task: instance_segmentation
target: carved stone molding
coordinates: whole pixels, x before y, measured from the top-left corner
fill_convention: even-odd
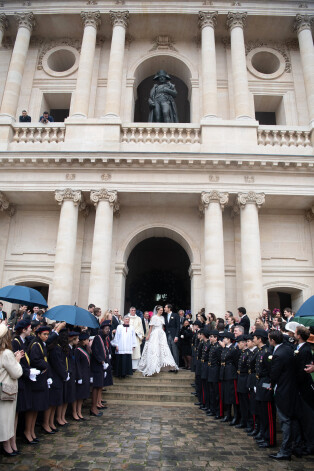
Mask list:
[[[66,176],[66,180],[73,181],[71,180],[75,180],[76,176],[76,174],[74,173],[67,173]]]
[[[1,13],[0,16],[0,30],[4,33],[5,30],[7,30],[9,25],[7,17],[4,13]]]
[[[175,42],[171,36],[165,35],[159,35],[153,39],[153,46],[151,50],[150,48],[150,51],[159,50],[172,50],[176,51],[176,49],[174,46]]]
[[[202,4],[204,6],[209,6],[213,5],[213,1],[211,0],[204,0]]]
[[[5,193],[0,192],[0,211],[5,212],[11,217],[15,214],[16,211],[14,206],[12,205],[4,194]]]
[[[87,0],[86,4],[89,5],[97,5],[98,4],[97,0]]]
[[[313,207],[305,211],[305,219],[309,222],[314,221],[314,205]]]
[[[126,28],[128,27],[129,19],[129,11],[112,11],[112,9],[109,13],[112,26],[122,26]]]
[[[209,181],[215,183],[219,182],[220,181],[220,177],[217,175],[209,175]]]
[[[290,73],[291,71],[291,61],[288,52],[288,46],[286,43],[282,43],[270,41],[255,40],[257,41],[250,41],[245,44],[246,54],[247,54],[251,51],[258,48],[265,47],[273,49],[277,51],[282,55],[285,62],[285,72]]]
[[[92,26],[96,29],[100,26],[101,22],[100,12],[99,10],[97,11],[82,11],[80,15],[81,15],[82,24],[85,26]]]
[[[36,23],[33,12],[24,13],[20,13],[16,12],[15,15],[16,20],[18,24],[18,28],[23,27],[27,28],[31,33],[34,28],[36,24]]]
[[[252,175],[248,175],[244,176],[244,181],[247,183],[254,183],[255,181],[255,177]]]
[[[104,181],[108,181],[111,180],[112,176],[111,174],[106,173],[101,175],[101,179]]]
[[[131,35],[127,33],[126,32],[125,39],[125,45],[126,49],[129,49],[131,45],[131,44],[134,40],[134,37]]]
[[[309,30],[311,31],[312,26],[314,22],[314,16],[305,15],[299,14],[297,14],[294,23],[294,32],[295,30],[298,34],[302,31],[305,30]]]
[[[203,213],[205,212],[205,209],[207,209],[210,203],[215,202],[220,204],[222,210],[223,210],[225,205],[227,205],[227,204],[229,200],[229,194],[227,193],[220,192],[216,190],[213,190],[209,192],[202,192],[201,196],[201,200],[199,208],[200,212]]]
[[[75,191],[69,188],[62,190],[56,190],[55,193],[55,199],[58,203],[60,206],[66,200],[72,200],[75,206],[82,202],[82,196],[81,191]]]
[[[91,201],[96,207],[100,200],[104,200],[108,201],[109,205],[114,208],[113,209],[114,214],[115,213],[119,212],[119,208],[118,195],[116,190],[114,190],[108,191],[107,189],[103,188],[100,190],[91,191],[90,197]]]
[[[239,193],[237,198],[237,202],[238,204],[241,208],[245,207],[246,204],[256,204],[257,208],[260,209],[261,207],[265,202],[265,194],[263,193],[256,193],[252,191],[251,191],[247,193]]]
[[[231,45],[231,42],[230,37],[223,37],[221,40],[222,43],[225,49],[230,49]]]
[[[70,38],[59,38],[61,39],[52,40],[48,40],[43,42],[40,51],[38,59],[37,69],[42,71],[43,67],[43,58],[48,51],[56,47],[61,46],[69,46],[75,48],[79,53],[80,51],[81,45],[81,41],[72,39]]]
[[[115,3],[117,5],[124,5],[125,4],[125,0],[116,0]]]
[[[200,28],[201,29],[207,26],[214,28],[216,27],[218,15],[218,11],[211,12],[207,11],[199,11],[199,19],[198,24]]]
[[[248,12],[228,12],[227,19],[227,27],[230,31],[235,27],[240,27],[244,29],[246,25],[247,13]]]

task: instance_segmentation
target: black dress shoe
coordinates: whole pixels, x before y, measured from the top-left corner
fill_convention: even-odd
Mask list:
[[[17,455],[20,455],[22,453],[20,451],[16,450],[15,451],[12,447],[13,452]]]
[[[56,432],[54,430],[48,431],[42,426],[41,428],[44,433],[47,434],[55,434]]]
[[[233,419],[231,417],[225,416],[221,421],[222,423],[226,423],[231,421]]]
[[[100,417],[103,415],[103,412],[100,411],[98,414],[96,414],[90,410],[90,414],[91,416]]]
[[[86,421],[88,420],[84,417],[80,417],[80,421]]]
[[[39,443],[40,441],[40,439],[36,438],[35,438],[32,440],[36,443]]]
[[[194,383],[190,383],[192,387],[195,387],[197,385]]]
[[[77,419],[72,416],[72,418],[71,416],[72,420],[77,421],[77,422],[81,420],[78,418]]]
[[[97,409],[102,410],[107,409],[107,406],[104,405],[104,406],[99,407],[101,406],[97,406]]]
[[[192,395],[196,396],[198,394],[195,392],[191,392],[191,396]]]
[[[199,402],[196,403],[194,403],[194,405],[199,406],[202,404]]]
[[[276,460],[284,460],[291,461],[291,457],[290,455],[286,455],[280,454],[279,452],[276,454],[270,454],[269,457]]]
[[[7,452],[3,447],[1,451],[4,456],[8,457],[12,457],[17,456],[18,453],[14,452],[14,451],[10,453],[8,452]]]
[[[268,442],[264,441],[259,443],[258,442],[258,447],[261,448],[269,448],[270,446]]]
[[[212,411],[208,410],[206,414],[207,416],[212,417],[210,416],[215,416],[215,415]]]
[[[264,439],[261,433],[259,432],[256,436],[255,434],[255,438],[254,436],[255,440],[257,440]]]
[[[236,418],[232,418],[234,419],[230,422],[229,426],[234,426],[238,425],[238,420]]]
[[[220,420],[223,418],[221,416],[217,415],[214,417],[214,420]]]
[[[248,436],[256,437],[257,436],[259,432],[256,430],[251,431],[253,432],[248,433]]]
[[[38,444],[38,442],[34,440],[29,440],[24,434],[23,438],[24,442],[29,445],[34,445]]]
[[[248,426],[245,430],[245,431],[248,435],[252,433],[254,431],[253,428],[249,427]]]
[[[243,429],[247,427],[245,425],[240,423],[240,424],[235,425],[235,429]]]

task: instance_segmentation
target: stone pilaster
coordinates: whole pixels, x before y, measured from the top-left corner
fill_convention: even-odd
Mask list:
[[[7,198],[4,193],[0,192],[0,210],[10,216],[10,217],[14,215],[16,210],[15,211],[15,207],[11,204]]]
[[[6,15],[3,13],[1,13],[0,16],[0,47],[2,46],[2,42],[4,34],[8,27],[8,21]]]

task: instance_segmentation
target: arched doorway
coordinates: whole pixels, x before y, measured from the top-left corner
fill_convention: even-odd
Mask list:
[[[268,290],[268,306],[271,311],[275,308],[279,308],[282,314],[286,307],[290,307],[295,313],[304,302],[303,295],[303,290],[291,287],[275,287]]]
[[[22,282],[18,282],[14,284],[28,287],[33,288],[40,292],[47,302],[48,298],[49,288],[49,285],[43,282],[33,281],[24,281]]]
[[[173,240],[166,237],[151,237],[142,241],[135,246],[129,255],[127,263],[128,267],[128,275],[126,280],[125,293],[125,312],[128,312],[130,306],[132,305],[141,310],[152,310],[155,305],[159,303],[165,305],[167,302],[173,304],[175,310],[182,309],[190,309],[191,305],[191,284],[189,274],[190,259],[183,247]]]

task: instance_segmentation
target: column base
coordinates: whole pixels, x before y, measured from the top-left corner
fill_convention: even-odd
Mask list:
[[[100,117],[100,118],[103,122],[107,122],[111,124],[122,124],[122,120],[121,120],[120,116],[117,115],[113,113],[108,113],[105,115]]]
[[[3,124],[15,124],[16,120],[15,117],[9,114],[5,113],[0,113],[0,123]]]
[[[255,118],[252,117],[248,115],[238,115],[240,116],[236,116],[236,120],[245,120],[256,121]]]
[[[87,115],[86,115],[82,113],[75,113],[71,115],[70,118],[71,119],[87,119]]]

